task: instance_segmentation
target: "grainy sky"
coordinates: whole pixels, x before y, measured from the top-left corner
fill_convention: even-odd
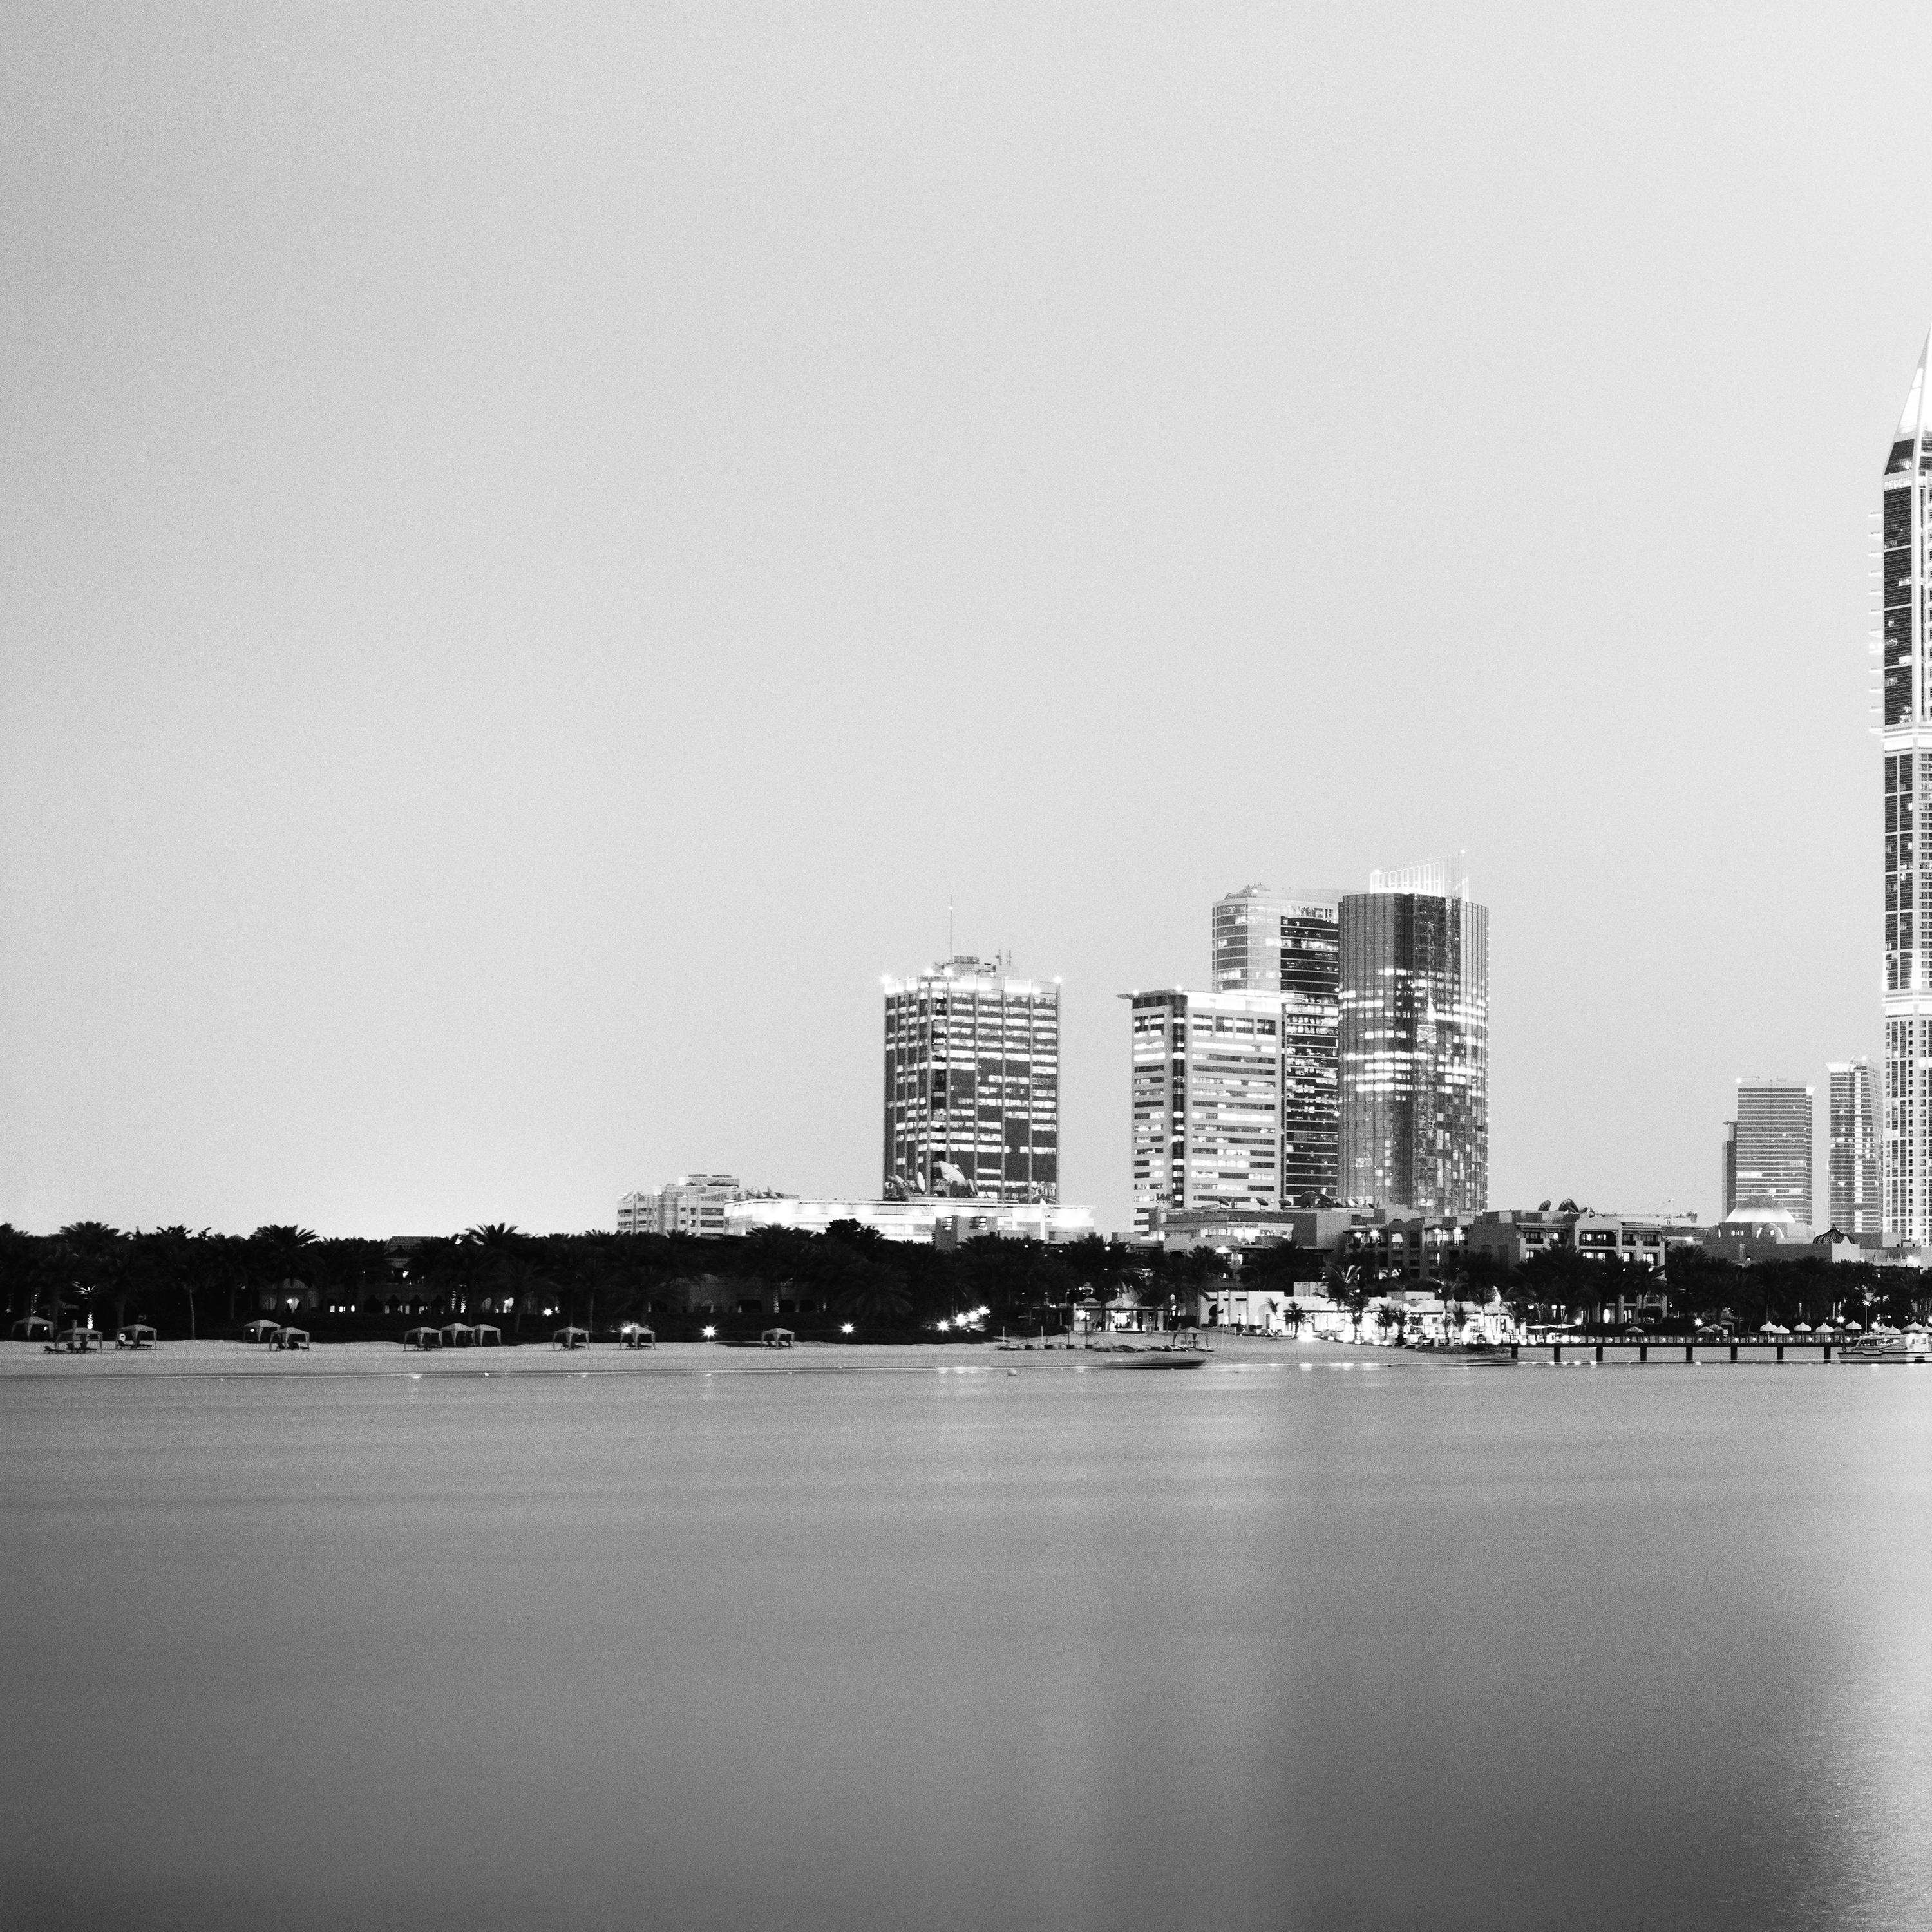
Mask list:
[[[609,1225],[619,1192],[704,1168],[796,1191],[868,1193],[879,1174],[879,980],[943,952],[950,891],[961,945],[1064,978],[1066,1192],[1127,1223],[1125,988],[1206,979],[1208,905],[1244,881],[1357,885],[1369,870],[1461,847],[1493,922],[1492,1202],[1714,1208],[1719,1130],[1738,1074],[1804,1076],[1879,1043],[1879,787],[1864,697],[1867,515],[1932,308],[1932,178],[1921,164],[1932,8],[1700,6],[1198,8],[418,8],[13,7],[0,95],[0,1218],[387,1232]]]

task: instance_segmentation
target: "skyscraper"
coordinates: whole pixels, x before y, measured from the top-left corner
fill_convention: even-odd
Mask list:
[[[1340,1192],[1345,1197],[1406,1205],[1427,1213],[1474,1213],[1487,1206],[1488,910],[1468,900],[1462,866],[1457,860],[1371,875],[1370,891],[1342,896],[1340,910]]]
[[[1855,1235],[1880,1234],[1877,1144],[1870,1070],[1868,1061],[1863,1058],[1828,1064],[1828,1208],[1832,1226],[1840,1232]]]
[[[1784,1210],[1801,1224],[1811,1225],[1813,1200],[1813,1088],[1783,1078],[1739,1078],[1734,1134],[1732,1198],[1726,1210],[1767,1205]]]
[[[1932,494],[1932,412],[1927,381],[1928,338],[1887,461],[1880,512],[1880,632],[1872,648],[1882,654],[1882,726],[1885,826],[1885,1047],[1882,1137],[1883,1234],[1888,1245],[1932,1244],[1932,976],[1928,976],[1928,941],[1932,941],[1932,852],[1916,854],[1914,828],[1932,796],[1932,664],[1928,658],[1928,494]]]
[[[949,1195],[1050,1203],[1058,1200],[1059,984],[1013,976],[1010,962],[959,956],[916,976],[885,980],[884,1182],[886,1196]]]
[[[1202,1208],[1274,1210],[1280,1205],[1282,1072],[1282,998],[1278,993],[1229,992],[1198,994],[1172,988],[1124,995],[1132,1006],[1132,1161],[1135,1226],[1140,1234],[1157,1234],[1169,1214]]]
[[[1279,998],[1282,1053],[1280,1103],[1280,1205],[1312,1204],[1316,1197],[1335,1196],[1339,1180],[1339,1095],[1336,1030],[1340,951],[1337,893],[1309,891],[1276,891],[1252,884],[1224,897],[1212,909],[1212,968],[1214,991],[1272,994]]]

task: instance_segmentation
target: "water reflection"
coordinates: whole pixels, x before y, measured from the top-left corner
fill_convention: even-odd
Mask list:
[[[1028,1364],[1024,1372],[2,1384],[8,1654],[7,1815],[28,1821],[11,1862],[32,1922],[50,1925],[634,1925],[1223,1927],[1888,1926],[1928,1922],[1927,1438],[1932,1379],[1900,1370],[1231,1372],[1131,1378]]]

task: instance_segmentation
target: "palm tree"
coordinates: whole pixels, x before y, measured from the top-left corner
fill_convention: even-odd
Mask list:
[[[249,1259],[256,1270],[274,1284],[284,1287],[302,1280],[302,1271],[310,1250],[316,1246],[317,1237],[311,1229],[290,1225],[273,1224],[259,1226],[248,1239]]]
[[[127,1250],[125,1238],[111,1226],[99,1222],[88,1221],[69,1224],[61,1229],[57,1239],[60,1266],[56,1277],[52,1316],[56,1331],[60,1327],[62,1304],[59,1283],[63,1278],[82,1299],[91,1302],[102,1293],[116,1291],[126,1267]]]
[[[1361,1320],[1370,1298],[1368,1271],[1361,1262],[1352,1260],[1330,1264],[1324,1271],[1324,1279],[1332,1298],[1344,1305],[1351,1312],[1357,1339],[1359,1342]]]
[[[458,1247],[466,1251],[463,1261],[474,1263],[474,1275],[484,1286],[484,1292],[516,1292],[514,1288],[506,1289],[503,1280],[514,1266],[520,1268],[522,1276],[533,1274],[526,1257],[532,1240],[512,1223],[487,1223],[472,1226],[456,1238]],[[467,1276],[472,1271],[466,1265],[464,1271]]]

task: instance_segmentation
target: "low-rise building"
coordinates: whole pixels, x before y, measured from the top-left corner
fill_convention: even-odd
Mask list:
[[[1700,1234],[1691,1216],[1634,1216],[1597,1212],[1566,1205],[1557,1209],[1490,1210],[1473,1218],[1468,1226],[1468,1250],[1491,1254],[1502,1265],[1518,1266],[1542,1253],[1568,1249],[1589,1260],[1618,1259],[1665,1273],[1670,1246],[1696,1242]]]
[[[1372,1209],[1342,1208],[1264,1210],[1208,1208],[1174,1212],[1166,1216],[1160,1239],[1167,1250],[1183,1252],[1204,1246],[1225,1252],[1238,1252],[1258,1244],[1288,1244],[1311,1250],[1335,1251],[1349,1229],[1372,1222],[1376,1218]]]
[[[714,1174],[686,1174],[652,1192],[633,1192],[621,1196],[617,1208],[617,1232],[622,1234],[686,1234],[698,1235],[723,1235],[726,1209],[750,1193],[735,1175]]]
[[[1096,1233],[1092,1208],[981,1198],[914,1197],[902,1200],[806,1199],[746,1196],[727,1206],[721,1232],[742,1236],[764,1228],[788,1228],[809,1233],[824,1233],[836,1222],[848,1221],[875,1230],[889,1240],[952,1246],[980,1235],[1056,1243],[1080,1240]]]

